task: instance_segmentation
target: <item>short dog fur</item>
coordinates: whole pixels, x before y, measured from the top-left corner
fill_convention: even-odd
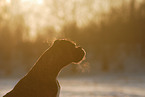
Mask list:
[[[61,39],[63,40],[56,40],[50,48],[46,50],[38,60],[30,71],[21,79],[11,91],[4,96],[2,97],[59,97],[59,95],[60,87],[58,82],[57,77],[61,69],[69,64],[73,62],[76,63],[78,63],[82,61],[85,57],[85,50],[80,47],[76,46],[76,44],[70,41]]]

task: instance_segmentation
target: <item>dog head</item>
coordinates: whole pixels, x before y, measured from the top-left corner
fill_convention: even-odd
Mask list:
[[[62,39],[64,40],[56,40],[53,45],[52,47],[55,48],[56,51],[60,50],[59,51],[60,54],[61,52],[60,56],[61,55],[63,56],[60,58],[65,58],[66,62],[67,60],[71,63],[72,62],[77,63],[81,62],[85,57],[85,53],[86,54],[84,49],[78,46],[75,46],[77,45],[73,42],[68,40]]]

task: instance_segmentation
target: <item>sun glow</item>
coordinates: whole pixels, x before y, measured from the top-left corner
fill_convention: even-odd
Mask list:
[[[39,4],[43,4],[43,0],[21,0],[21,2],[31,2]]]
[[[10,0],[6,0],[7,3],[10,3],[12,1]]]

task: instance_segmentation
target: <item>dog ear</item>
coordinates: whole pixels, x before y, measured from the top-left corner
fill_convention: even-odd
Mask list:
[[[55,40],[53,44],[53,45],[57,46],[60,46],[61,44],[61,40]]]
[[[55,40],[53,44],[59,44],[60,40]]]

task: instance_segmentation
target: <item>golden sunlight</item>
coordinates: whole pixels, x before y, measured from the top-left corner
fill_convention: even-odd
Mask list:
[[[10,3],[12,1],[10,0],[6,0],[7,3]]]
[[[43,0],[7,0],[7,3],[10,3],[12,7],[12,11],[15,13],[22,13],[26,23],[30,28],[29,35],[31,40],[35,40],[38,34],[43,34],[44,32],[45,31],[38,32],[38,29],[48,27],[58,32],[61,30],[62,26],[68,23],[72,22],[76,22],[76,26],[81,27],[84,25],[88,24],[88,23],[93,17],[94,19],[94,21],[98,21],[99,17],[99,14],[105,12],[109,11],[109,2],[105,0],[95,0],[89,1],[75,0],[71,0],[67,1],[61,0],[56,1],[54,0],[47,0],[49,1]],[[96,15],[97,13],[98,18],[94,18],[95,13]],[[59,33],[54,33],[57,34]],[[17,8],[16,6],[17,4]],[[56,34],[55,36],[57,36]],[[15,11],[16,10],[18,11]]]
[[[39,4],[43,4],[43,0],[21,0],[21,2],[31,2]]]
[[[0,0],[0,97],[8,97],[12,96],[19,97],[56,97],[57,94],[60,97],[126,97],[145,97],[145,0]],[[58,75],[60,71],[64,67],[66,68]],[[19,82],[18,81],[19,78],[23,78]],[[71,62],[70,66],[66,67]],[[60,86],[58,81],[60,81]],[[18,84],[14,86],[17,82]],[[58,80],[54,80],[58,78]]]
[[[7,2],[11,6],[11,11],[15,14],[22,14],[22,15],[24,18],[25,22],[30,28],[29,35],[31,38],[31,40],[35,40],[38,34],[43,34],[47,32],[43,31],[40,31],[38,32],[39,29],[48,28],[55,30],[57,32],[61,31],[62,26],[66,25],[68,23],[75,22],[77,27],[82,27],[88,24],[89,21],[93,19],[94,22],[99,23],[100,20],[104,17],[106,13],[109,13],[111,7],[115,7],[116,8],[120,6],[121,6],[122,2],[125,2],[122,0],[118,1],[114,0],[74,0],[66,0],[68,1],[62,0],[8,0],[4,1]],[[125,1],[127,2],[129,0]],[[137,0],[140,1],[142,0]]]

